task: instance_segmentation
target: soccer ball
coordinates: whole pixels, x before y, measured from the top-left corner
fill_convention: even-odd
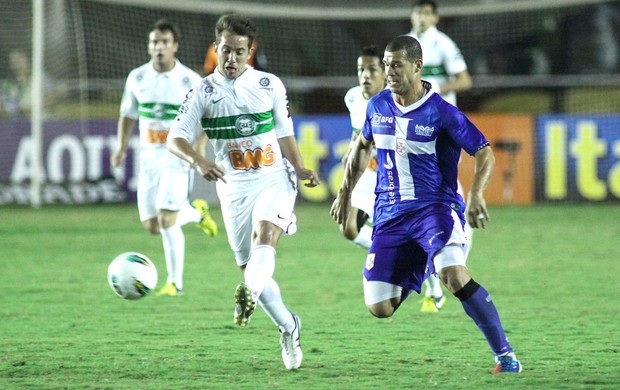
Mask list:
[[[108,282],[113,291],[119,296],[124,299],[134,300],[142,298],[150,293],[156,286],[158,277],[156,267],[149,258],[142,254],[134,252],[127,252],[119,255],[111,262],[108,268]]]

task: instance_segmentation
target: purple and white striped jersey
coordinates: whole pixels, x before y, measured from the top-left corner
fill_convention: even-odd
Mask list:
[[[384,90],[370,99],[367,107],[366,120],[362,132],[366,139],[374,142],[377,148],[378,166],[378,176],[375,191],[375,226],[401,215],[418,210],[430,204],[437,203],[445,204],[462,213],[465,207],[462,198],[457,192],[458,163],[462,148],[471,156],[489,143],[476,126],[457,108],[444,100],[436,93],[428,91],[422,99],[406,108],[395,102],[390,90]],[[426,89],[430,91],[430,84],[422,82]]]

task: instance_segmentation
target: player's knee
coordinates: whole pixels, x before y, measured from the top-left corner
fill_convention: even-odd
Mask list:
[[[156,219],[154,217],[154,219],[143,221],[143,226],[146,232],[152,235],[159,235],[160,233],[159,225]]]
[[[378,318],[386,318],[390,317],[395,313],[395,309],[389,301],[385,301],[375,304],[367,305],[369,312],[374,316]]]
[[[441,269],[438,274],[446,288],[452,293],[454,293],[462,289],[465,284],[471,280],[471,276],[469,272],[466,267],[458,265],[460,266],[452,266]]]
[[[342,228],[342,232],[345,238],[352,241],[353,240],[358,236],[358,231],[356,227],[347,224]]]
[[[161,229],[167,229],[175,225],[176,224],[177,212],[175,211],[169,211],[163,210],[158,213],[157,220],[158,224]]]

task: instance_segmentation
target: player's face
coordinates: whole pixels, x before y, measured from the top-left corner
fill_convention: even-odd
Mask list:
[[[357,73],[359,84],[363,90],[364,97],[368,99],[381,91],[385,86],[385,74],[383,66],[379,58],[372,56],[359,56],[357,62]]]
[[[218,59],[218,71],[228,79],[235,79],[241,75],[245,69],[245,66],[251,53],[251,51],[248,36],[234,35],[227,31],[224,31],[216,43],[216,51]]]
[[[433,12],[432,6],[428,5],[422,5],[414,8],[411,15],[411,21],[413,28],[418,35],[424,32],[429,28],[436,25],[438,21],[438,15]]]
[[[420,72],[422,65],[422,61],[412,62],[407,58],[405,50],[391,52],[385,51],[383,62],[385,66],[385,71],[387,78],[387,87],[395,94],[401,96],[406,96],[415,90],[415,83],[418,82],[421,77]]]
[[[154,30],[149,35],[148,51],[154,64],[155,68],[159,71],[169,71],[174,65],[174,58],[178,48],[178,42],[174,42],[174,37],[171,31],[166,31]]]

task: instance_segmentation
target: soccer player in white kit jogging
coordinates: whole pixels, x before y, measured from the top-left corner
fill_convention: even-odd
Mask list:
[[[170,154],[165,145],[170,125],[191,86],[202,79],[198,74],[182,64],[175,56],[178,49],[179,33],[177,27],[162,19],[154,24],[148,38],[148,51],[151,57],[149,62],[131,71],[128,75],[121,103],[116,152],[111,155],[111,166],[118,167],[123,163],[135,123],[139,123],[140,146],[139,157],[140,165],[138,177],[137,198],[140,219],[146,231],[155,235],[161,235],[168,275],[166,284],[158,291],[156,295],[178,296],[183,294],[183,275],[185,255],[185,237],[181,226],[193,221],[210,236],[217,234],[217,226],[209,214],[207,202],[198,198],[190,205],[188,199],[191,188],[191,180],[189,164]],[[206,138],[199,138],[194,147],[204,153]]]
[[[362,48],[357,60],[357,73],[359,85],[349,89],[345,95],[344,100],[350,114],[352,129],[351,145],[355,142],[364,124],[367,104],[369,99],[385,88],[385,75],[381,55],[373,45]],[[367,249],[370,247],[372,234],[372,218],[375,198],[374,189],[376,181],[376,157],[373,156],[352,193],[352,209],[347,220],[341,227],[344,236],[356,244]],[[350,147],[343,159],[343,165],[346,165],[346,160],[350,151]]]
[[[297,191],[297,179],[307,181],[306,186],[313,187],[319,184],[317,175],[304,167],[297,145],[289,112],[285,87],[279,78],[272,74],[253,69],[246,63],[257,31],[254,21],[241,15],[223,15],[216,24],[215,30],[218,61],[217,70],[205,78],[190,91],[172,126],[168,141],[169,150],[189,163],[207,180],[215,180],[229,242],[237,263],[244,272],[244,282],[238,285],[235,294],[234,322],[241,327],[246,326],[258,302],[280,331],[282,358],[287,369],[298,369],[303,357],[300,342],[301,320],[284,305],[278,285],[273,278],[277,242],[282,234],[293,234],[296,229],[294,207]],[[199,122],[215,149],[215,161],[210,161],[195,151],[190,144],[194,137],[193,129]]]
[[[422,79],[431,83],[433,90],[441,95],[443,99],[456,106],[456,93],[469,90],[473,84],[465,62],[459,49],[453,40],[444,33],[438,30],[436,26],[439,20],[436,1],[430,0],[416,0],[411,15],[412,30],[408,35],[417,39],[422,47],[424,55],[424,63],[422,71]],[[422,312],[436,312],[442,308],[445,302],[445,297],[443,293],[440,280],[436,275],[432,275],[425,281],[426,289],[421,309]],[[468,248],[471,248],[471,242],[474,230],[466,223],[465,232],[470,242]],[[464,197],[463,189],[459,181],[459,193]]]

